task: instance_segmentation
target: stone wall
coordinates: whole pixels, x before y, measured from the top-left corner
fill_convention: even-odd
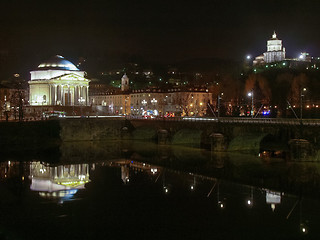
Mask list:
[[[302,130],[299,126],[268,124],[229,123],[213,122],[165,121],[161,120],[126,120],[123,118],[83,118],[79,119],[69,119],[26,122],[0,122],[0,144],[2,151],[7,148],[13,150],[18,149],[37,148],[42,149],[51,144],[62,142],[87,141],[101,141],[127,139],[159,142],[159,144],[173,144],[189,146],[210,148],[214,151],[247,151],[254,150],[255,153],[260,150],[262,141],[267,146],[278,145],[288,145],[291,139],[305,139],[311,144],[311,148],[319,149],[320,136],[319,131],[319,127],[313,126],[305,126]]]

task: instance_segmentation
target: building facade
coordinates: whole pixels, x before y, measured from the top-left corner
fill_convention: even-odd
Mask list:
[[[127,86],[121,86],[122,90],[110,92],[103,95],[99,94],[93,95],[90,96],[90,101],[94,107],[99,107],[104,106],[105,108],[104,114],[117,115],[124,115],[147,116],[205,116],[208,104],[212,104],[212,94],[205,88],[186,88],[158,89],[129,90]],[[125,74],[122,80],[122,84],[126,84],[129,80]]]
[[[80,70],[73,64],[60,55],[56,55],[47,61],[40,64],[36,70],[30,72],[31,74],[31,79],[29,82],[29,104],[32,106],[45,106],[43,105],[52,106],[86,106],[90,104],[89,101],[88,91],[90,79],[85,78],[85,72]]]
[[[267,51],[255,58],[254,62],[253,60],[253,65],[259,65],[267,63],[279,62],[285,60],[285,53],[286,55],[285,49],[282,44],[282,40],[278,39],[276,33],[274,32],[271,38],[267,42]]]

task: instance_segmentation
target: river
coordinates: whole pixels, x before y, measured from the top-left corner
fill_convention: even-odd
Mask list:
[[[19,152],[9,152],[2,154],[0,165],[0,239],[186,239],[320,239],[320,164],[316,162],[307,162],[289,161],[284,159],[232,153],[213,153],[207,150],[175,146],[163,146],[147,142],[129,141],[115,141],[113,142],[79,142],[65,143],[57,147],[41,151]]]

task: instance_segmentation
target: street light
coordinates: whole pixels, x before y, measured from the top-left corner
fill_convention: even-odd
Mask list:
[[[300,120],[302,124],[302,113],[303,109],[302,111],[303,107],[302,103],[303,101],[303,96],[304,98],[303,92],[304,92],[308,89],[304,88],[301,87],[300,92]]]
[[[153,108],[153,113],[154,115],[158,115],[158,112],[155,108],[156,103],[157,105],[157,101],[154,97],[151,101],[152,104],[154,109]]]
[[[218,97],[218,119],[220,116],[220,108],[222,97],[224,93],[223,92],[219,94]]]
[[[251,115],[253,119],[254,107],[253,103],[254,99],[253,101],[254,93],[253,95],[253,90],[252,88],[251,92],[248,93],[248,96],[252,98],[251,99],[252,103],[251,104],[252,106]]]
[[[144,99],[145,100],[141,100],[143,101],[141,102],[143,106],[143,110],[145,113],[145,107],[147,103],[148,102]]]
[[[152,104],[155,108],[156,103],[157,105],[157,101],[154,97],[151,101]]]

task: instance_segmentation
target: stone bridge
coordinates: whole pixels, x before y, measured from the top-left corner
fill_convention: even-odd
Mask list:
[[[0,123],[0,129],[1,135],[0,146],[12,148],[27,146],[29,144],[42,146],[43,144],[60,141],[66,142],[77,141],[98,141],[127,139],[138,140],[154,141],[160,144],[177,144],[195,147],[201,147],[217,151],[241,151],[258,153],[262,150],[269,150],[273,151],[282,150],[303,149],[304,155],[310,155],[314,149],[318,149],[320,124],[315,121],[304,121],[302,125],[300,121],[288,120],[283,120],[271,121],[267,119],[203,119],[199,120],[195,119],[147,119],[101,118],[87,118],[83,119],[69,119],[48,121],[13,123]]]

